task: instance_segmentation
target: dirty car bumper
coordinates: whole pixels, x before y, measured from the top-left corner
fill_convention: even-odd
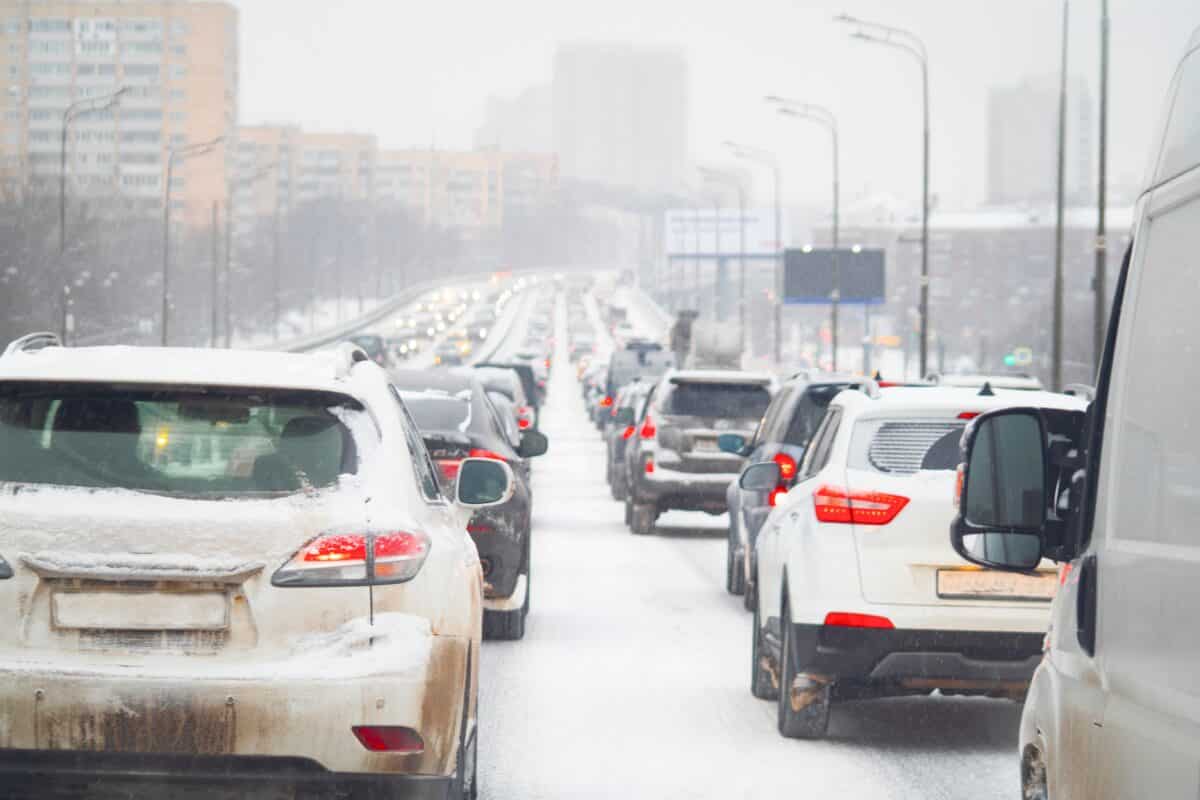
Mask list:
[[[453,797],[454,779],[445,776],[335,773],[308,759],[276,757],[155,755],[37,750],[0,750],[0,796],[7,798],[52,798],[88,796],[167,797],[178,792],[202,792],[205,798],[231,797],[246,798],[286,796],[367,800],[399,798],[415,800],[448,800]]]

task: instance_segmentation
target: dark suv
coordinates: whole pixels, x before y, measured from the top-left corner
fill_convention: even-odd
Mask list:
[[[646,404],[646,400],[654,384],[637,380],[619,389],[612,410],[613,423],[604,428],[603,434],[606,444],[606,478],[609,482],[613,499],[624,502],[628,487],[628,473],[625,456],[628,444],[637,434],[636,422]]]
[[[626,500],[626,517],[634,534],[652,534],[657,517],[668,510],[695,510],[717,515],[727,511],[726,488],[736,479],[745,462],[742,456],[720,450],[717,438],[723,434],[739,434],[749,440],[770,403],[774,380],[770,374],[714,370],[669,371],[654,388],[627,453],[629,491]]]
[[[845,389],[858,387],[862,380],[856,377],[806,371],[795,375],[784,383],[773,399],[752,438],[738,441],[737,437],[725,436],[720,442],[724,449],[747,459],[746,466],[773,460],[779,467],[782,482],[774,491],[751,491],[740,488],[738,480],[731,482],[727,490],[730,523],[727,550],[726,588],[732,594],[745,596],[746,609],[753,609],[753,576],[754,543],[760,528],[770,512],[780,491],[786,491],[795,476],[806,447],[834,396]]]

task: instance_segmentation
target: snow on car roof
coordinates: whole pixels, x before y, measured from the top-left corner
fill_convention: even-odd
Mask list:
[[[773,376],[767,373],[749,372],[733,370],[679,370],[668,373],[667,380],[673,383],[756,383],[764,385],[768,385],[774,382]]]
[[[48,347],[32,353],[16,353],[0,359],[0,380],[53,381],[248,387],[321,390],[344,392],[348,391],[347,374],[335,351],[310,354],[241,350],[120,346],[97,347]]]
[[[995,389],[993,395],[980,395],[978,389],[940,386],[924,387],[896,387],[880,388],[878,397],[873,398],[858,389],[849,389],[838,394],[833,403],[853,410],[857,416],[876,415],[892,416],[897,413],[930,411],[981,412],[1008,407],[1043,407],[1070,410],[1084,410],[1088,404],[1077,397],[1045,391]]]

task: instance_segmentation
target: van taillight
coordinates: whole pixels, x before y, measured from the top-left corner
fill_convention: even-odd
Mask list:
[[[644,440],[652,439],[656,436],[657,430],[654,422],[651,416],[648,413],[644,420],[639,433],[640,438]]]
[[[352,732],[365,749],[374,752],[392,752],[412,754],[424,752],[424,743],[422,738],[416,730],[407,727],[397,726],[352,726]]]
[[[890,523],[909,502],[909,498],[880,492],[864,491],[848,491],[842,487],[823,485],[813,494],[815,515],[819,521],[829,523],[849,523],[861,525],[884,525]]]
[[[870,628],[875,629],[895,629],[894,623],[890,619],[880,616],[846,612],[830,612],[825,616],[824,625],[834,627]]]

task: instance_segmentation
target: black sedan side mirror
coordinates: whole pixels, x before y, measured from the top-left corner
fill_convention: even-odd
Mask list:
[[[964,434],[961,446],[962,458],[956,492],[958,512],[951,526],[951,537],[954,548],[964,559],[981,566],[1014,571],[1029,571],[1036,567],[1044,553],[1048,502],[1054,486],[1048,491],[1048,448],[1043,418],[1037,409],[999,409],[977,417]]]
[[[544,454],[548,451],[548,438],[540,432],[535,430],[527,430],[521,433],[521,440],[518,449],[518,455],[522,458],[531,458],[540,456]]]

